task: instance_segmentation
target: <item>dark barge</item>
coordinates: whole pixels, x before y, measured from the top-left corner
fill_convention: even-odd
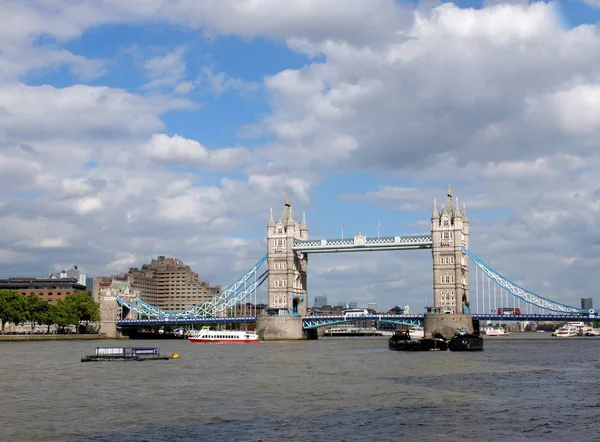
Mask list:
[[[402,351],[446,351],[448,348],[448,343],[440,334],[432,338],[411,339],[410,334],[406,330],[402,330],[394,333],[388,340],[388,345],[391,350]]]
[[[81,360],[81,362],[106,361],[135,361],[162,360],[177,359],[181,356],[177,354],[173,354],[169,356],[161,356],[158,348],[148,347],[97,347],[94,354],[85,356]]]
[[[431,338],[411,339],[409,332],[405,330],[397,331],[389,338],[388,345],[391,350],[402,351],[444,351],[449,349],[451,351],[483,351],[483,339],[480,335],[479,328],[479,320],[473,320],[473,332],[471,333],[466,330],[458,330],[453,337],[448,340],[438,333]]]

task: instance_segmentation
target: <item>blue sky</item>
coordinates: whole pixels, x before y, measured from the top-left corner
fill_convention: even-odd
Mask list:
[[[600,35],[595,29],[600,13],[593,0],[527,4],[482,2],[402,3],[385,0],[356,0],[352,8],[341,0],[328,3],[268,1],[254,4],[234,0],[211,4],[151,0],[143,7],[101,1],[75,11],[67,0],[50,7],[34,0],[0,5],[0,15],[10,17],[0,39],[0,157],[4,176],[0,212],[5,228],[0,237],[0,276],[38,275],[77,264],[93,276],[108,275],[139,266],[160,253],[180,257],[209,281],[227,286],[264,253],[265,229],[270,206],[277,214],[288,196],[298,217],[306,210],[311,238],[338,237],[344,222],[346,235],[376,235],[379,220],[382,235],[427,232],[434,197],[442,203],[448,183],[467,208],[471,225],[471,248],[507,276],[541,294],[574,303],[596,286],[590,270],[596,260],[589,238],[596,238],[597,186],[593,178],[600,164],[593,145],[600,127],[599,61]],[[421,303],[431,292],[431,265],[428,251],[362,256],[335,255],[315,258],[315,269],[308,278],[311,296],[327,293],[331,301],[377,302],[383,307]],[[15,26],[26,19],[28,27]]]

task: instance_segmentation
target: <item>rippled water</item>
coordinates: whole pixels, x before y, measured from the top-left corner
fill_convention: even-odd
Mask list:
[[[554,338],[532,334],[514,334],[509,338],[486,338],[484,352],[468,353],[437,352],[411,353],[388,351],[385,338],[323,338],[318,341],[261,343],[257,345],[193,344],[184,341],[0,342],[1,404],[0,441],[273,441],[368,440],[455,441],[476,440],[501,441],[526,440],[600,440],[600,396],[598,392],[600,361],[600,338]],[[163,354],[181,353],[179,361],[80,363],[81,356],[93,353],[95,346],[159,346]]]

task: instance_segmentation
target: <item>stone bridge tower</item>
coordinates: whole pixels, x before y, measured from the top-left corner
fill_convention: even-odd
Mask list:
[[[462,246],[468,248],[469,227],[465,205],[461,213],[457,198],[454,202],[449,186],[446,201],[439,212],[435,199],[431,220],[434,306],[444,313],[452,313],[456,314],[469,313],[468,258],[462,251]]]
[[[271,209],[267,232],[267,259],[269,275],[268,280],[268,306],[271,311],[281,316],[306,316],[308,301],[306,288],[307,284],[307,273],[308,255],[292,250],[294,239],[308,240],[308,231],[304,213],[301,223],[294,220],[290,201],[286,200],[280,219],[275,223]]]

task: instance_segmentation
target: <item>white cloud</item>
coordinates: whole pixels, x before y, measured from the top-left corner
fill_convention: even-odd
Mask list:
[[[201,82],[205,82],[213,94],[221,94],[229,90],[236,90],[242,92],[250,92],[258,89],[258,85],[254,83],[231,77],[223,72],[217,73],[215,74],[209,67],[203,67],[202,73]]]
[[[184,58],[186,51],[185,47],[180,47],[166,54],[152,58],[146,61],[145,66],[150,81],[143,86],[147,89],[152,89],[176,86],[180,90],[191,90],[185,83],[180,83],[186,73],[186,66]]]
[[[600,0],[583,0],[584,2],[585,3],[591,6],[596,8],[600,8]]]
[[[249,151],[242,147],[217,149],[208,149],[196,141],[184,138],[178,135],[171,137],[165,134],[154,134],[151,139],[144,148],[144,150],[150,158],[162,161],[176,163],[195,162],[204,166],[220,170],[229,169],[245,164],[249,161],[250,155]]]

